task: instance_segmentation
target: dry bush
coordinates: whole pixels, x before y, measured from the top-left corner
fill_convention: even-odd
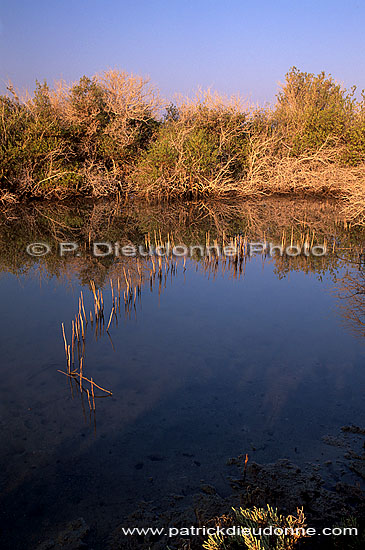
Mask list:
[[[96,198],[104,197],[117,194],[122,189],[121,182],[117,173],[107,170],[105,166],[102,162],[98,163],[90,162],[84,165],[81,172],[83,177],[83,188],[79,191],[89,196]]]
[[[151,86],[148,79],[114,70],[110,70],[100,75],[96,75],[96,82],[101,86],[104,91],[105,97],[105,109],[109,117],[110,122],[105,129],[105,134],[115,140],[118,147],[126,147],[135,141],[138,137],[137,133],[139,129],[137,122],[143,125],[158,118],[165,104],[156,88]]]
[[[279,193],[308,192],[327,195],[338,196],[342,189],[342,185],[336,177],[336,172],[339,167],[336,162],[339,149],[322,146],[315,151],[297,156],[293,156],[290,148],[283,146],[281,136],[271,135],[263,135],[254,135],[251,140],[251,150],[250,150],[248,179],[253,187],[258,187],[267,193]]]
[[[120,191],[121,183],[141,152],[147,145],[156,128],[163,103],[156,89],[151,86],[147,79],[114,70],[110,70],[91,78],[83,77],[77,82],[69,85],[61,80],[52,90],[46,83],[38,83],[34,94],[21,98],[14,88],[9,86],[10,97],[0,96],[0,113],[3,129],[0,139],[0,176],[6,183],[7,190],[27,197],[62,198],[76,194],[103,196],[107,193],[114,194]]]
[[[175,99],[175,105],[178,111],[179,119],[182,123],[188,124],[194,122],[199,122],[203,123],[207,121],[217,122],[218,121],[226,121],[228,115],[235,117],[238,115],[246,115],[252,111],[253,107],[241,97],[237,95],[227,96],[210,89],[204,90],[199,88],[195,94],[191,97],[181,95],[177,95]]]
[[[343,193],[342,200],[343,204],[342,209],[342,213],[346,219],[354,225],[365,226],[365,165],[357,168],[353,168],[349,174],[348,169],[342,170],[345,172],[344,177],[346,178],[346,182],[343,186]]]
[[[240,183],[244,177],[247,151],[247,142],[251,115],[250,108],[238,97],[227,98],[212,92],[200,90],[192,99],[178,97],[171,116],[167,118],[149,149],[142,157],[132,175],[130,189],[146,197],[159,198],[193,197],[212,195],[219,197],[240,193]]]
[[[252,189],[256,192],[267,194],[298,194],[302,193],[317,196],[328,196],[337,198],[343,201],[342,212],[347,220],[360,225],[364,224],[365,218],[365,162],[354,166],[345,165],[339,161],[347,147],[337,140],[337,144],[329,145],[327,140],[315,149],[297,155],[293,154],[293,148],[286,145],[279,132],[271,132],[268,127],[259,133],[250,136],[250,153],[248,157],[249,168],[247,176],[246,190]]]
[[[110,70],[90,78],[84,77],[70,85],[61,81],[52,88],[38,83],[34,94],[21,98],[12,85],[8,86],[11,96],[0,96],[0,158],[1,202],[14,198],[64,198],[77,195],[97,197],[125,193],[152,199],[250,197],[274,194],[307,194],[337,197],[343,200],[343,211],[348,220],[357,224],[364,224],[365,120],[365,95],[360,102],[354,99],[354,89],[347,91],[324,73],[317,75],[301,72],[294,68],[287,75],[274,107],[260,110],[237,97],[226,97],[211,91],[200,91],[192,98],[177,97],[175,105],[162,112],[165,105],[158,92],[146,78],[114,70]]]
[[[84,77],[68,86],[65,82],[59,82],[51,95],[51,100],[54,107],[67,124],[80,133],[78,137],[82,137],[86,142],[86,150],[92,157],[101,152],[106,156],[111,155],[109,160],[113,163],[125,158],[126,149],[140,145],[150,135],[149,126],[155,122],[159,115],[164,104],[157,89],[150,84],[148,79],[121,71],[110,70],[95,75],[91,78]]]
[[[0,190],[0,203],[6,205],[13,204],[17,203],[17,199],[16,195],[5,190],[5,191]]]

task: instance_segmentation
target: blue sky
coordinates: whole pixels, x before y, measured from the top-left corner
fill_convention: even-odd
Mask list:
[[[325,70],[347,86],[354,84],[365,89],[365,2],[361,0],[227,0],[223,1],[207,0],[130,0],[0,0],[0,87],[4,92],[6,79],[11,79],[18,88],[33,88],[35,79],[51,81],[61,77],[67,80],[75,80],[84,74],[91,75],[96,72],[111,67],[149,76],[165,96],[171,98],[176,91],[187,95],[200,86],[213,88],[224,93],[238,93],[260,103],[274,100],[278,82],[283,80],[288,69],[294,65],[303,70],[316,73]]]

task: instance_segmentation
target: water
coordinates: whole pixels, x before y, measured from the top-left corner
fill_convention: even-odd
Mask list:
[[[1,423],[0,458],[2,548],[35,548],[71,520],[82,516],[91,527],[96,548],[103,548],[110,533],[143,501],[160,508],[171,493],[189,499],[205,482],[216,487],[221,494],[229,494],[227,459],[247,453],[251,461],[271,462],[284,457],[301,464],[332,458],[335,451],[323,442],[324,435],[337,435],[344,424],[364,425],[364,280],[359,259],[363,244],[361,232],[345,231],[330,220],[335,216],[332,204],[285,203],[277,206],[267,201],[263,206],[227,206],[201,205],[166,207],[129,206],[116,213],[110,205],[82,205],[70,208],[50,206],[7,214],[2,226],[1,327]],[[64,322],[69,341],[71,320],[77,314],[79,294],[83,290],[87,314],[94,305],[89,280],[103,289],[107,323],[111,306],[109,278],[122,277],[122,268],[136,269],[135,259],[93,258],[89,255],[60,259],[55,253],[36,260],[25,253],[26,244],[39,240],[55,245],[57,240],[115,240],[120,237],[140,244],[148,231],[175,232],[176,242],[197,243],[210,231],[211,235],[247,233],[259,240],[264,232],[277,243],[284,229],[288,236],[311,229],[320,242],[336,237],[338,249],[322,258],[279,260],[257,255],[247,259],[236,272],[231,266],[188,259],[184,268],[181,260],[173,272],[150,284],[149,276],[142,284],[141,295],[126,315],[123,304],[109,331],[96,338],[90,321],[85,336],[84,374],[114,394],[96,401],[96,411],[91,413],[85,391],[81,399],[75,383],[71,389],[68,378],[57,371],[66,369],[60,322]],[[306,212],[308,222],[299,224]]]

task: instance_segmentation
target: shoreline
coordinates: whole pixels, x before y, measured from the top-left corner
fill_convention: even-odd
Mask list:
[[[365,208],[358,207],[354,214],[353,206],[350,202],[350,197],[342,196],[338,193],[316,192],[303,190],[297,191],[292,190],[287,192],[281,191],[276,192],[262,191],[256,194],[248,194],[237,192],[217,196],[213,195],[192,197],[188,198],[182,197],[177,197],[173,199],[167,197],[163,198],[150,197],[133,193],[129,194],[117,192],[101,197],[69,191],[61,196],[57,193],[49,193],[45,196],[23,196],[19,197],[12,193],[0,191],[0,210],[5,211],[12,208],[29,207],[36,205],[56,205],[69,206],[77,204],[95,204],[101,201],[113,202],[117,205],[140,203],[148,205],[184,204],[193,205],[199,202],[208,202],[214,204],[231,204],[235,201],[239,204],[252,202],[259,204],[265,201],[298,201],[318,202],[329,201],[339,207],[339,214],[344,222],[360,228],[365,227]]]
[[[352,224],[365,225],[365,99],[356,100],[353,89],[347,90],[323,72],[316,75],[291,67],[280,87],[275,105],[260,108],[249,104],[237,96],[226,97],[210,90],[197,92],[192,98],[176,98],[175,103],[169,104],[146,79],[117,70],[109,70],[71,84],[59,83],[52,88],[46,83],[38,83],[33,95],[22,98],[11,84],[7,95],[0,96],[0,117],[3,122],[0,137],[0,203],[13,203],[27,199],[71,199],[76,196],[98,198],[116,196],[160,201],[241,198],[305,194],[339,199],[344,217]]]

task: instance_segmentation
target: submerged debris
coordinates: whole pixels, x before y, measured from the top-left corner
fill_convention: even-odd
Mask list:
[[[63,549],[68,550],[78,550],[86,547],[87,546],[84,540],[90,530],[83,517],[70,522],[63,531],[60,532],[55,539],[50,539],[38,546],[37,550],[59,550]]]

